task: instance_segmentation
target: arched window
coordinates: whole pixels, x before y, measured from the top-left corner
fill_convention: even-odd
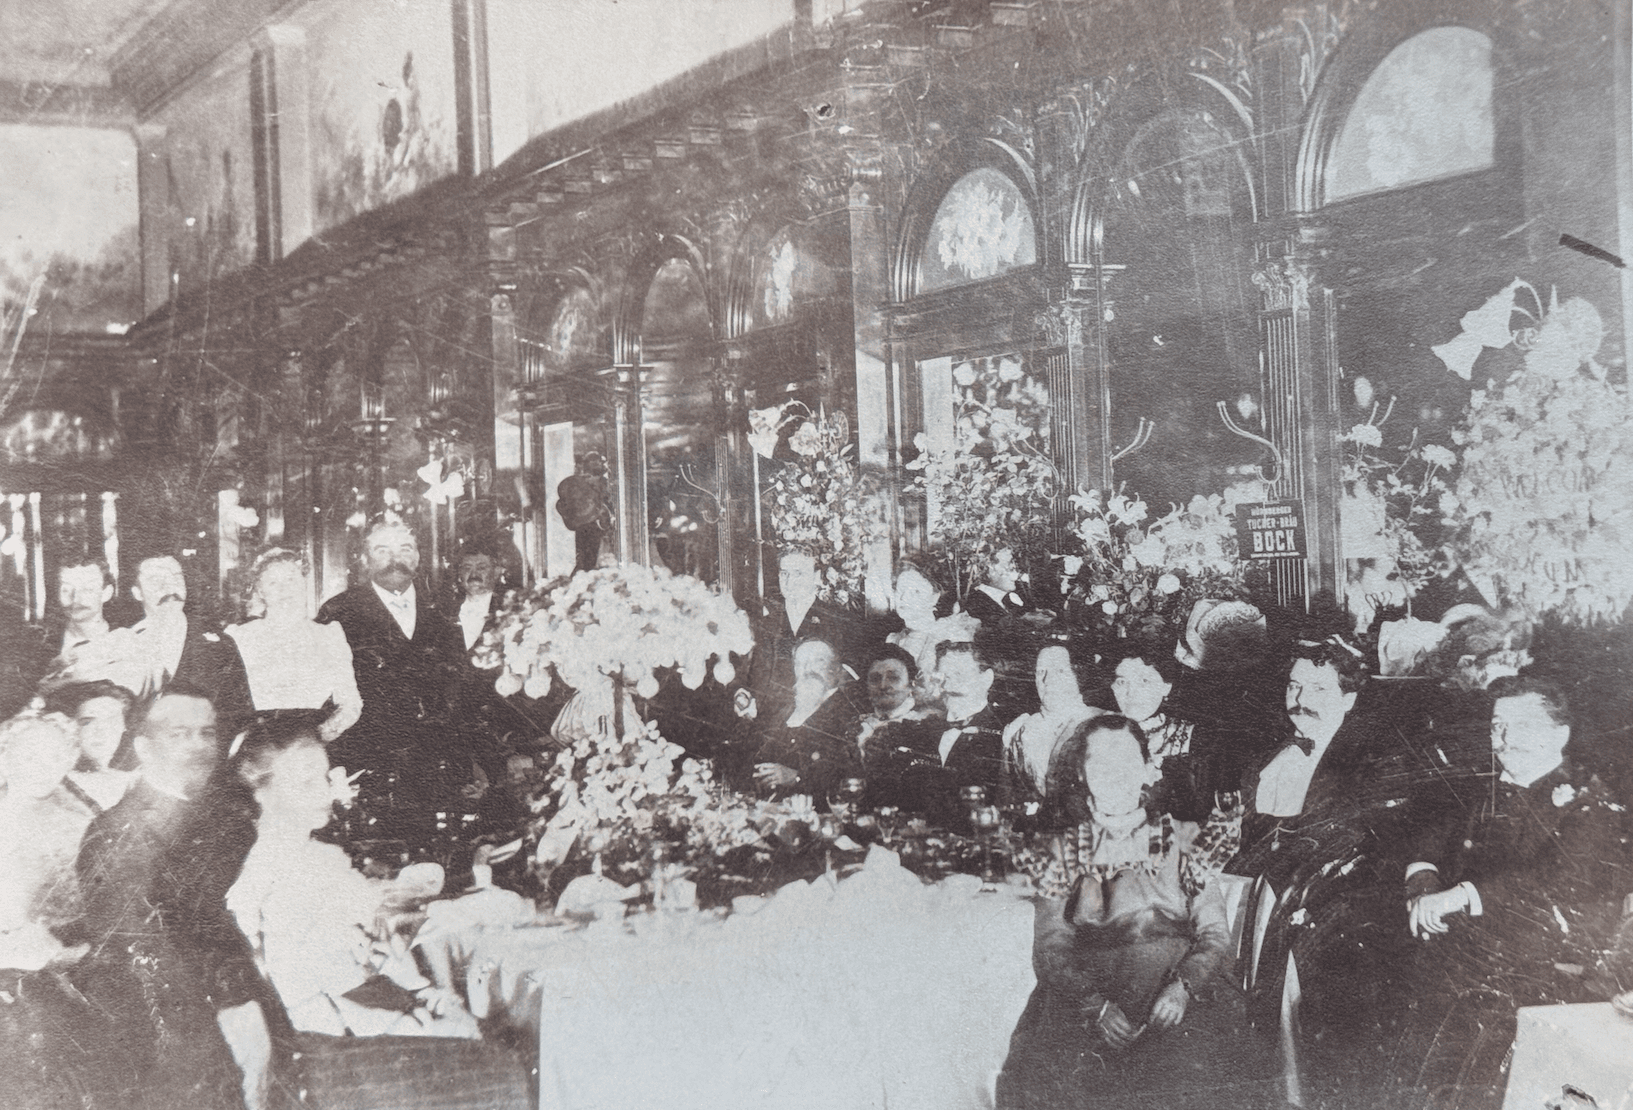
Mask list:
[[[983,166],[961,176],[945,193],[931,222],[921,259],[918,291],[922,293],[987,279],[1034,264],[1037,260],[1036,229],[1031,209],[1019,187],[1004,172]]]
[[[1483,33],[1464,27],[1444,26],[1422,31],[1394,48],[1367,79],[1339,131],[1329,159],[1325,195],[1329,202],[1491,168],[1494,164],[1493,73],[1491,41]]]
[[[1216,406],[1230,403],[1237,419],[1257,431],[1263,431],[1257,312],[1260,297],[1252,282],[1255,201],[1252,178],[1239,139],[1221,119],[1197,107],[1170,107],[1145,122],[1135,131],[1114,171],[1104,233],[1106,258],[1129,268],[1113,285],[1117,321],[1106,337],[1110,369],[1108,426],[1114,483],[1142,496],[1156,512],[1200,494],[1220,493],[1253,473],[1261,449],[1227,429]]]

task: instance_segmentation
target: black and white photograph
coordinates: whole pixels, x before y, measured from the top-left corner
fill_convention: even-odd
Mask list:
[[[1633,1084],[1633,0],[0,0],[0,1107],[63,1110],[1631,1110]]]

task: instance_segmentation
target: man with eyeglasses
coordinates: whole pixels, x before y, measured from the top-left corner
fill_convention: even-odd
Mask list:
[[[1436,1107],[1497,1107],[1504,1094],[1503,1061],[1516,1032],[1516,1007],[1606,1000],[1633,966],[1614,966],[1617,937],[1629,935],[1626,898],[1633,886],[1628,809],[1601,780],[1575,762],[1570,708],[1560,688],[1547,680],[1511,675],[1491,684],[1490,770],[1444,781],[1417,802],[1422,830],[1409,846],[1404,888],[1410,933],[1420,942],[1410,973],[1416,1000],[1403,1058],[1423,1062],[1408,1083]]]

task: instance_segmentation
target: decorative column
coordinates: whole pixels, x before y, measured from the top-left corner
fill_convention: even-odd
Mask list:
[[[716,492],[718,513],[717,525],[718,581],[734,598],[740,597],[737,570],[735,535],[737,520],[734,476],[744,445],[741,430],[746,424],[746,407],[739,377],[741,351],[731,347],[716,362],[714,392],[715,410],[718,415],[714,455],[715,463],[714,488]]]
[[[311,237],[314,227],[310,125],[311,112],[305,28],[280,24],[263,27],[252,39],[251,80],[251,134],[255,179],[256,218],[259,260],[270,263],[294,251]]]
[[[1039,313],[1034,324],[1048,352],[1045,356],[1051,395],[1051,437],[1067,491],[1083,488],[1107,489],[1111,481],[1110,406],[1110,368],[1106,344],[1106,327],[1115,319],[1110,286],[1126,266],[1102,263],[1067,263],[1069,283],[1064,296]]]
[[[646,460],[642,397],[645,368],[638,365],[617,365],[605,372],[610,390],[615,452],[614,474],[617,520],[616,541],[618,559],[646,565],[650,563]]]
[[[535,387],[527,380],[517,329],[515,295],[518,288],[515,228],[503,223],[491,223],[487,226],[488,316],[492,362],[494,417],[494,477],[496,489],[515,491],[506,499],[509,511],[499,515],[511,518],[512,541],[523,556],[525,584],[530,586],[546,574],[543,537],[544,492],[538,475],[531,409],[539,399],[530,394]]]
[[[887,185],[883,144],[876,141],[845,151],[848,183],[844,198],[848,218],[852,280],[852,347],[854,354],[857,462],[864,474],[886,476],[900,447],[902,394],[891,356],[887,307],[891,301],[889,268],[892,246],[885,208]],[[869,544],[866,556],[865,603],[873,610],[889,609],[892,572],[892,533],[900,534],[900,528],[887,528]],[[863,82],[846,93],[857,119],[866,121],[869,130],[878,134],[878,111],[872,86]],[[899,481],[878,481],[878,514],[887,521],[900,520]]]
[[[1277,471],[1268,496],[1301,502],[1308,548],[1307,559],[1274,561],[1271,569],[1277,596],[1281,604],[1305,604],[1318,591],[1338,592],[1339,576],[1338,516],[1339,472],[1333,295],[1317,278],[1317,234],[1308,228],[1283,245],[1264,247],[1251,279],[1260,291],[1261,360],[1267,435],[1279,454]]]
[[[169,238],[171,230],[167,137],[166,128],[150,124],[140,124],[134,128],[137,150],[137,175],[143,308],[144,316],[151,315],[163,308],[172,295]]]

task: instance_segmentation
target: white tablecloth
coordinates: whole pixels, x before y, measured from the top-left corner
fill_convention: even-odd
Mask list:
[[[475,1007],[503,1006],[514,1016],[539,1023],[540,1110],[717,1110],[721,1108],[946,1110],[992,1106],[993,1081],[1034,981],[1030,962],[1033,910],[1021,888],[981,893],[970,876],[926,886],[886,858],[834,886],[825,882],[787,886],[751,915],[644,915],[634,936],[602,923],[582,932],[539,927],[488,933],[473,946],[470,987]]]
[[[1523,1007],[1517,1011],[1517,1030],[1503,1110],[1541,1110],[1548,1099],[1557,1098],[1567,1083],[1594,1097],[1600,1110],[1633,1110],[1633,1021],[1618,1016],[1609,1003]]]

